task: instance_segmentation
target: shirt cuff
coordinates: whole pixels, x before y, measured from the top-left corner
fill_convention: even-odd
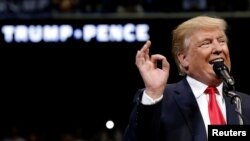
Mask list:
[[[141,101],[143,105],[151,105],[155,104],[160,101],[163,97],[163,95],[160,95],[162,96],[158,98],[154,100],[155,99],[153,99],[149,96],[148,95],[144,90],[142,98],[142,101]]]

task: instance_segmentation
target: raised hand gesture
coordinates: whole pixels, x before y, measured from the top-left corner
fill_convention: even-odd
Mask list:
[[[136,57],[136,61],[135,63],[141,75],[144,82],[146,92],[150,97],[154,99],[158,98],[162,95],[168,80],[170,67],[169,63],[166,58],[162,55],[159,54],[149,55],[149,49],[151,45],[151,41],[147,41],[140,50],[137,51]],[[160,61],[161,64],[162,62],[162,68],[158,68],[156,63]]]

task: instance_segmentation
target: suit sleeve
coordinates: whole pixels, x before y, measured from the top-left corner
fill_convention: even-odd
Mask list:
[[[153,105],[145,105],[141,104],[141,100],[144,89],[141,89],[137,91],[137,92],[134,99],[134,106],[129,119],[129,123],[124,133],[123,141],[158,141],[160,136],[159,137],[160,129],[160,117],[161,105],[162,101],[159,102]]]
[[[242,103],[242,112],[243,120],[244,124],[250,125],[250,111],[249,113],[250,109],[250,95],[245,94],[241,93],[240,97],[241,95],[241,101],[242,99],[241,103],[242,101],[241,105]]]

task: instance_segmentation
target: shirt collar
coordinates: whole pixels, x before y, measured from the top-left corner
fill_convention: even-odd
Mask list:
[[[189,76],[186,77],[186,78],[190,86],[195,97],[197,98],[202,95],[208,86],[209,85],[205,85],[205,84],[200,82]],[[222,94],[223,83],[220,84],[220,85],[216,87],[220,95],[221,94]]]

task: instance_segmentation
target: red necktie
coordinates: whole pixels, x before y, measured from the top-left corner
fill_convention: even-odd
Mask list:
[[[205,93],[208,93],[209,95],[208,112],[209,110],[210,124],[213,125],[217,125],[226,124],[225,120],[224,119],[223,115],[218,104],[216,100],[216,91],[217,91],[216,87],[209,86],[206,90]]]

